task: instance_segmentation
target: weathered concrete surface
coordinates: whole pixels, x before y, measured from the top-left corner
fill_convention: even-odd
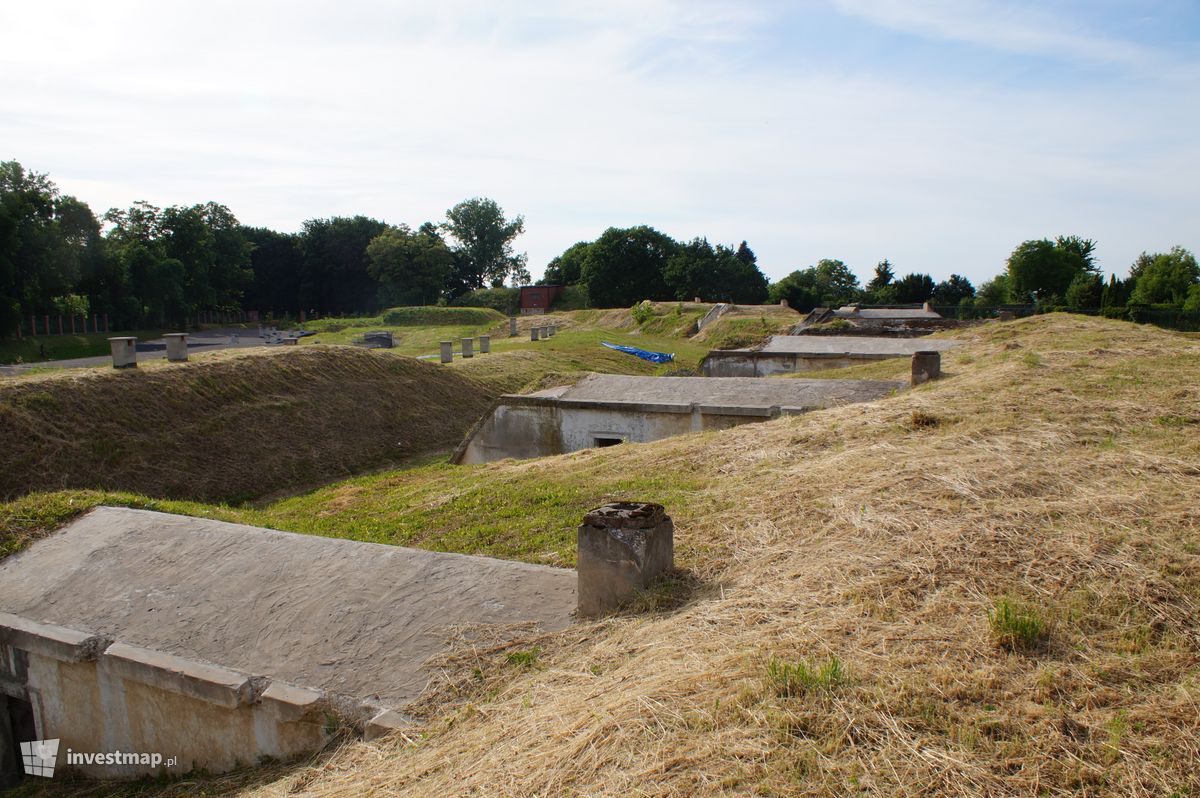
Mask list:
[[[713,350],[704,360],[702,369],[707,377],[761,377],[789,373],[838,368],[894,357],[908,357],[917,351],[946,351],[960,345],[958,341],[889,337],[785,335],[773,337],[760,349]]]
[[[236,671],[398,706],[416,697],[427,683],[423,662],[445,648],[449,629],[463,625],[535,623],[552,630],[567,626],[576,602],[576,573],[571,570],[274,531],[222,522],[128,509],[97,508],[61,531],[0,563],[0,611],[176,656],[191,658]]]
[[[745,378],[715,379],[696,377],[645,377],[592,374],[573,386],[561,386],[526,395],[507,395],[471,430],[452,460],[463,465],[509,458],[533,458],[580,450],[613,442],[648,442],[690,432],[718,429],[831,406],[876,399],[908,386],[898,381],[763,379]]]
[[[588,513],[578,531],[578,572],[579,576],[578,613],[581,617],[595,617],[617,609],[639,591],[648,588],[655,578],[673,566],[673,523],[661,505],[645,503],[617,503],[602,506]]]
[[[649,377],[601,374],[591,374],[572,386],[531,395],[555,395],[560,402],[603,402],[629,404],[689,405],[695,403],[712,406],[744,408],[761,408],[780,407],[813,409],[878,398],[902,387],[903,383],[891,381],[841,380],[763,380],[750,378],[714,380],[702,377]]]
[[[960,341],[924,338],[902,338],[855,336],[819,336],[775,335],[760,350],[766,352],[809,354],[852,354],[906,357],[918,351],[947,351],[961,345]]]

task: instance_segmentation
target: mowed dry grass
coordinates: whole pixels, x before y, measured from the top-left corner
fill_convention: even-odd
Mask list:
[[[1125,324],[1057,315],[969,331],[969,347],[946,357],[948,379],[890,399],[730,431],[601,451],[614,470],[712,475],[721,504],[738,508],[715,517],[693,518],[677,530],[678,557],[700,586],[680,608],[644,615],[623,615],[530,642],[541,648],[535,668],[514,668],[495,653],[479,652],[449,664],[428,725],[402,738],[349,745],[247,792],[317,796],[404,795],[1186,795],[1200,789],[1200,530],[1196,516],[1200,488],[1200,347],[1195,340]],[[1014,653],[996,645],[987,612],[1003,596],[1037,607],[1051,626],[1044,646]],[[787,694],[767,677],[771,657],[790,663],[840,661],[848,676],[835,685]],[[570,456],[543,463],[543,468],[570,469]]]
[[[0,497],[12,497],[36,490],[87,488],[134,491],[154,497],[234,501],[331,480],[455,446],[497,392],[481,382],[431,363],[349,347],[303,347],[205,354],[185,364],[153,363],[135,370],[79,369],[0,382]]]

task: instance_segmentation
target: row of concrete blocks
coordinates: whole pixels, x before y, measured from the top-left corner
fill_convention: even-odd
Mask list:
[[[452,340],[440,341],[440,357],[442,363],[448,363],[452,362],[453,356],[453,347],[454,343]],[[472,358],[474,355],[474,338],[461,338],[461,358]],[[479,338],[479,350],[480,354],[485,354],[490,353],[490,336],[482,334]]]
[[[242,707],[260,707],[270,710],[275,717],[288,722],[309,721],[325,724],[325,716],[332,715],[370,740],[411,724],[411,719],[394,710],[347,696],[317,691],[260,676],[252,676],[225,667],[120,642],[101,636],[57,625],[38,622],[14,614],[0,613],[0,645],[24,651],[66,663],[97,662],[121,678],[232,710]]]

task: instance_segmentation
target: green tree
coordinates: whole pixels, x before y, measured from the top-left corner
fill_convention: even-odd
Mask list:
[[[928,301],[932,298],[936,286],[931,276],[921,273],[910,273],[895,281],[893,285],[895,290],[895,301],[903,304],[922,303]]]
[[[1195,284],[1190,287],[1186,298],[1183,305],[1182,310],[1189,313],[1200,313],[1200,284]]]
[[[525,254],[514,254],[512,244],[515,238],[524,232],[524,218],[518,214],[512,221],[506,219],[503,209],[493,199],[476,197],[459,203],[446,212],[447,221],[442,227],[454,241],[455,260],[452,290],[455,296],[467,290],[473,290],[487,286],[500,287],[511,275],[514,284],[529,280]]]
[[[663,278],[675,299],[687,300],[697,297],[710,301],[727,301],[746,304],[761,303],[767,296],[767,280],[758,269],[754,260],[739,258],[736,251],[722,245],[712,246],[706,239],[698,238],[678,245],[663,269]],[[753,257],[747,246],[746,251]]]
[[[1100,308],[1126,308],[1132,289],[1132,280],[1122,280],[1111,274],[1110,279],[1101,292]]]
[[[591,306],[601,308],[628,307],[644,299],[659,300],[671,299],[672,294],[663,277],[664,268],[679,246],[673,239],[649,226],[638,226],[630,228],[610,228],[589,246],[581,274],[581,281],[586,286]]]
[[[300,287],[303,268],[303,256],[298,235],[278,232],[267,228],[243,227],[243,236],[251,244],[250,267],[254,277],[246,290],[245,302],[247,307],[273,313],[297,313],[301,310]]]
[[[543,285],[575,285],[581,281],[583,265],[586,259],[590,243],[581,241],[573,245],[548,263],[543,276],[537,283]]]
[[[939,305],[960,305],[964,299],[972,299],[975,294],[975,288],[968,279],[956,274],[952,274],[949,279],[938,283],[932,291],[932,301]]]
[[[1193,254],[1181,246],[1175,246],[1167,253],[1142,254],[1132,267],[1131,274],[1134,284],[1130,300],[1130,304],[1169,304],[1181,306],[1187,298],[1191,287],[1200,281],[1200,269]]]
[[[769,296],[772,303],[786,298],[790,306],[798,310],[810,310],[817,306],[836,307],[856,300],[860,293],[858,278],[842,261],[835,259],[822,259],[815,266],[793,272],[770,286]]]
[[[1094,260],[1095,242],[1074,236],[1066,237],[1061,236],[1053,241],[1046,239],[1025,241],[1010,254],[1007,265],[1008,288],[1012,299],[1021,302],[1027,302],[1034,299],[1044,302],[1063,297],[1075,276],[1081,272],[1097,272]]]
[[[1010,295],[1007,274],[1001,274],[981,284],[975,295],[975,307],[980,308],[990,308],[1010,303]]]
[[[304,224],[299,242],[304,260],[300,291],[301,308],[315,310],[323,314],[373,312],[377,307],[377,284],[367,271],[366,248],[373,239],[389,227],[385,222],[359,215],[352,217],[308,220]]]
[[[1104,284],[1101,274],[1089,271],[1077,273],[1068,287],[1064,297],[1066,305],[1073,309],[1088,309],[1101,307]]]
[[[367,247],[368,273],[379,282],[379,301],[385,306],[434,304],[441,294],[455,259],[434,225],[426,223],[415,233],[405,225],[391,227],[373,239]]]

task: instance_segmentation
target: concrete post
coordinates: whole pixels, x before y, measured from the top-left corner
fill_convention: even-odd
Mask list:
[[[462,358],[467,359],[473,357],[473,338],[461,338]]]
[[[789,300],[786,298],[781,298],[779,302],[779,306],[786,308],[790,307]]]
[[[137,368],[136,337],[112,337],[109,339],[114,369]]]
[[[1014,312],[1006,310],[1001,310],[997,312],[997,319],[1000,321],[1011,321],[1015,319],[1015,315]]]
[[[648,588],[655,578],[673,566],[673,522],[659,504],[622,502],[605,505],[588,513],[578,529],[578,552],[577,556],[578,596],[577,613],[579,617],[595,617],[617,609],[638,591]]]
[[[552,325],[547,326],[546,330],[548,334],[548,337],[552,337],[556,335],[556,325]]]
[[[185,362],[188,360],[187,337],[187,333],[176,333],[172,334],[164,334],[163,337],[166,344],[166,355],[168,362]]]
[[[481,354],[490,353],[490,335],[481,335],[479,338],[479,350]]]
[[[940,352],[934,351],[918,351],[913,354],[911,364],[911,384],[915,386],[940,377]]]
[[[509,316],[509,336],[512,337],[516,336],[518,332],[517,327],[517,316]]]
[[[539,336],[540,328],[536,327],[530,327],[530,341],[539,341]]]
[[[440,356],[442,363],[448,363],[452,362],[453,354],[453,341],[440,341],[440,347],[441,351]]]

